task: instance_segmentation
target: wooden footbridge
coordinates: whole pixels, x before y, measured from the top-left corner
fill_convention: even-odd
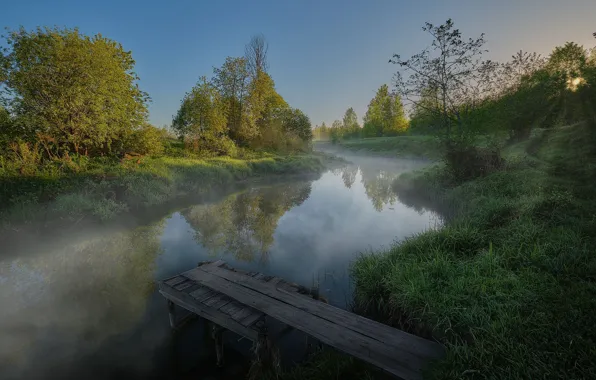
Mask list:
[[[303,332],[325,344],[364,361],[406,380],[422,378],[422,370],[432,360],[441,358],[444,354],[443,345],[433,342],[329,305],[304,293],[301,288],[276,277],[266,276],[260,273],[242,271],[233,269],[221,261],[201,264],[196,268],[159,282],[160,293],[168,300],[171,327],[176,328],[175,304],[219,326],[214,331],[218,363],[223,355],[221,332],[226,329],[251,340],[261,347],[267,346],[267,318],[274,319]]]

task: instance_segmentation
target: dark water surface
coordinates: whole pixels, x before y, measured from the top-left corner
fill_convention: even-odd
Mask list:
[[[184,205],[144,226],[126,229],[89,229],[57,243],[50,236],[21,251],[3,252],[0,261],[0,378],[105,378],[123,375],[129,378],[186,378],[198,372],[207,378],[232,378],[244,370],[250,342],[228,335],[227,367],[223,370],[213,369],[212,347],[205,344],[203,327],[199,324],[191,325],[175,339],[170,338],[167,312],[164,299],[155,291],[155,281],[192,268],[200,261],[222,258],[235,267],[277,276],[305,286],[318,285],[321,293],[335,306],[346,307],[351,298],[351,285],[348,273],[349,264],[361,253],[390,245],[394,241],[435,226],[439,223],[438,217],[430,211],[417,211],[401,203],[390,187],[392,180],[401,173],[422,166],[420,162],[361,157],[346,157],[355,163],[326,173],[316,180],[295,180],[270,184],[254,185],[230,194],[221,194],[212,202]],[[280,344],[283,353],[294,353],[300,339],[291,333]],[[297,355],[283,354],[286,360],[298,360]]]

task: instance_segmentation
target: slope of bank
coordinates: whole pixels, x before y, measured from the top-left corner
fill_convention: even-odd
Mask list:
[[[154,206],[182,196],[204,192],[233,185],[239,181],[275,175],[297,175],[321,172],[334,159],[324,154],[305,154],[305,155],[271,156],[249,159],[216,158],[210,159],[198,159],[163,157],[159,158],[141,158],[116,162],[88,161],[75,170],[57,170],[53,167],[46,167],[31,175],[2,175],[0,186],[5,206],[0,215],[3,229],[11,229],[43,219],[45,224],[52,221],[74,221],[86,217],[102,220],[109,220],[124,212]]]
[[[384,320],[427,337],[433,337],[447,345],[448,358],[435,366],[429,378],[439,379],[466,378],[520,379],[525,378],[596,378],[596,354],[594,350],[596,317],[596,256],[592,253],[596,242],[596,201],[594,187],[596,176],[595,145],[591,130],[585,125],[542,131],[531,140],[508,148],[506,169],[453,187],[441,170],[437,169],[400,179],[393,185],[401,200],[413,206],[448,209],[450,217],[445,227],[420,234],[377,254],[363,256],[353,267],[357,303],[378,311]]]

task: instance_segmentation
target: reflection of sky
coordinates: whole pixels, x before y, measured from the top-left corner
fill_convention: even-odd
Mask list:
[[[434,214],[429,212],[419,213],[397,201],[392,204],[384,204],[381,211],[377,211],[366,194],[360,170],[350,190],[344,186],[341,173],[326,172],[319,180],[313,182],[310,196],[304,203],[287,211],[279,220],[274,235],[274,242],[269,251],[268,260],[263,263],[257,262],[249,263],[235,260],[231,254],[223,257],[231,266],[268,273],[309,287],[316,280],[321,283],[321,292],[329,298],[332,303],[343,305],[349,296],[349,286],[348,269],[351,262],[362,252],[389,246],[392,242],[422,231],[433,226],[436,220]],[[163,278],[194,267],[200,261],[213,259],[202,246],[194,240],[194,232],[181,214],[176,213],[167,221],[161,241],[165,253],[159,257],[157,278]]]

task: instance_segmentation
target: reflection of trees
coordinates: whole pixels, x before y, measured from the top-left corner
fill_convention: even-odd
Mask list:
[[[349,167],[345,167],[342,171],[342,179],[343,181],[345,186],[349,189],[350,189],[355,181],[357,173],[358,173],[358,167],[354,166],[347,166]]]
[[[277,185],[265,188],[252,189],[243,193],[230,195],[219,203],[194,206],[182,212],[185,218],[195,231],[195,239],[201,244],[213,255],[219,255],[226,252],[230,252],[239,260],[251,261],[258,257],[265,261],[269,250],[273,242],[273,235],[280,217],[290,209],[302,203],[309,197],[311,189],[310,183]]]
[[[392,188],[392,183],[396,176],[382,170],[361,170],[362,176],[362,181],[367,195],[372,202],[373,206],[377,211],[381,211],[384,205],[389,204],[393,205],[397,198]]]
[[[28,359],[51,353],[63,357],[72,357],[92,351],[108,338],[128,331],[139,323],[145,312],[148,298],[153,290],[154,262],[160,251],[159,237],[163,229],[161,224],[122,232],[98,234],[90,238],[76,239],[54,251],[39,241],[39,255],[28,255],[23,253],[19,259],[0,262],[0,300],[0,330],[4,334],[0,342],[0,363],[10,363],[14,372],[22,369],[33,370]],[[35,362],[41,367],[49,363]]]
[[[365,192],[368,197],[377,211],[381,211],[384,205],[393,204],[397,199],[392,187],[392,183],[398,175],[383,170],[370,168],[363,166],[358,167],[350,165],[335,170],[333,174],[341,175],[343,181],[346,188],[352,188],[359,170],[361,174],[361,182],[365,188]]]

